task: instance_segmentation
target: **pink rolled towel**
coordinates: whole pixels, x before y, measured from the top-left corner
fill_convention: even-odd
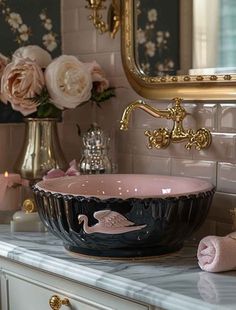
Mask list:
[[[236,269],[236,231],[224,237],[212,236],[208,236],[202,239],[199,243],[197,253],[198,263],[201,269],[210,272],[220,272],[225,271],[232,270]]]

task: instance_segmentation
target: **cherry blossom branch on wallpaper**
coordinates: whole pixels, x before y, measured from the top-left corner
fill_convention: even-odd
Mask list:
[[[8,5],[6,0],[0,0],[0,14],[2,14],[11,31],[15,36],[15,40],[19,46],[25,45],[30,43],[29,41],[31,36],[33,35],[31,27],[27,23],[23,18],[20,13],[13,9]],[[58,45],[57,38],[59,35],[54,32],[53,27],[52,19],[48,15],[47,9],[45,8],[39,12],[38,16],[41,23],[40,23],[43,28],[45,32],[42,37],[42,44],[47,50],[51,52],[56,49]]]

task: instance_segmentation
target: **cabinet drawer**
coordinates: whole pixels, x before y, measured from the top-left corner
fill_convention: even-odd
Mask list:
[[[62,305],[60,309],[63,310],[146,310],[150,307],[138,303],[121,298],[120,297],[93,289],[78,285],[78,289],[72,284],[67,285],[68,281],[52,275],[46,274],[42,277],[37,271],[33,271],[34,277],[27,278],[27,276],[13,272],[9,270],[3,270],[1,278],[2,302],[2,310],[26,310],[30,309],[37,310],[52,310],[49,304],[49,300],[53,295],[57,295],[62,299],[67,298],[69,301],[69,305]],[[86,294],[83,291],[85,290]]]
[[[23,280],[13,276],[7,275],[6,278],[7,282],[8,294],[8,298],[9,310],[24,310],[29,309],[40,310],[44,310],[51,309],[49,302],[50,298],[54,295],[58,295],[61,299],[68,298],[69,300],[69,306],[62,305],[60,309],[87,310],[106,310],[110,308],[99,306],[93,305],[88,301],[84,300],[80,300],[74,296],[70,296],[62,294],[58,289],[47,288],[38,283],[37,284]]]

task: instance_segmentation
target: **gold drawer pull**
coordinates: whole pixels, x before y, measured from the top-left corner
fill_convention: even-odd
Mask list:
[[[55,310],[59,310],[60,309],[62,305],[64,305],[68,306],[69,304],[69,299],[67,298],[62,299],[57,295],[53,295],[49,300],[49,304],[51,308],[51,309]]]

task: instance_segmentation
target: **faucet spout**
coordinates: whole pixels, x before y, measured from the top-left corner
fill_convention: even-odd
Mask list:
[[[172,115],[171,110],[169,109],[165,110],[157,109],[144,102],[143,100],[136,100],[128,105],[124,111],[120,122],[120,130],[128,130],[128,126],[131,114],[131,113],[133,110],[138,108],[143,110],[149,114],[155,117],[159,118],[163,118],[170,119]]]

